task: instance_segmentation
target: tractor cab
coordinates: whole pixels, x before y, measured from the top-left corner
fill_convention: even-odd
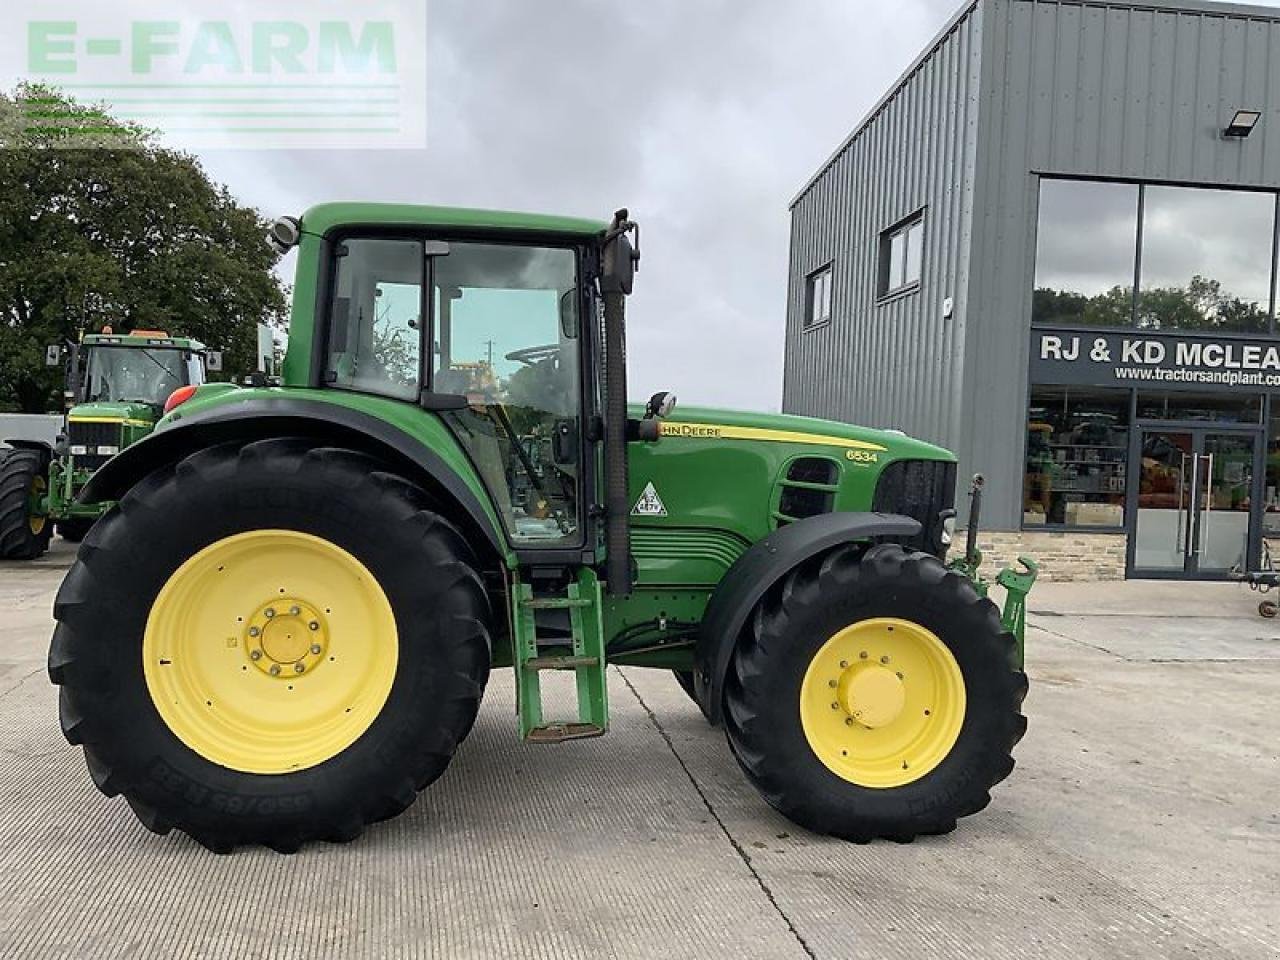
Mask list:
[[[207,368],[220,369],[220,356],[192,338],[174,337],[159,330],[134,330],[122,335],[106,328],[99,334],[90,334],[64,351],[67,369],[65,447],[65,472],[92,472],[129,445],[149,434],[164,412],[165,405],[172,393],[185,386],[197,387],[205,383]],[[59,347],[49,347],[49,364],[64,362],[64,353]]]

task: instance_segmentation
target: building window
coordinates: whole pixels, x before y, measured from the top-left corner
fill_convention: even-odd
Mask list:
[[[1032,319],[1036,323],[1059,325],[1131,326],[1139,220],[1139,189],[1137,185],[1081,181],[1045,180],[1041,183],[1035,284]]]
[[[1266,333],[1272,326],[1277,197],[1275,193],[1047,179],[1041,181],[1032,321],[1036,324],[1139,328],[1154,331],[1192,330]]]
[[[1200,421],[1219,423],[1239,423],[1258,424],[1262,422],[1262,396],[1257,394],[1234,395],[1229,393],[1157,392],[1139,392],[1137,398],[1137,418],[1143,420]]]
[[[806,289],[805,328],[810,328],[829,322],[831,317],[832,279],[833,275],[832,266],[828,265],[812,274],[806,279]]]
[[[924,228],[924,217],[922,212],[881,234],[879,292],[881,298],[916,288],[920,283],[922,272]]]
[[[1263,333],[1269,329],[1276,202],[1275,194],[1239,191],[1150,186],[1145,188],[1140,294],[1137,313],[1138,327],[1151,330],[1193,330]]]
[[[1077,527],[1121,527],[1124,522],[1130,401],[1130,391],[1058,387],[1033,389],[1029,411],[1023,503],[1023,525],[1028,528],[1049,525]]]

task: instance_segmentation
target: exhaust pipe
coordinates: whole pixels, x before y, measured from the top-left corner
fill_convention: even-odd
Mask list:
[[[639,252],[633,248],[627,234],[639,228],[629,219],[628,210],[618,210],[604,237],[600,286],[604,307],[602,368],[605,375],[604,447],[606,546],[607,554],[605,571],[609,596],[624,597],[631,595],[633,584],[629,531],[629,484],[627,454],[627,398],[625,324],[625,302],[632,289]]]

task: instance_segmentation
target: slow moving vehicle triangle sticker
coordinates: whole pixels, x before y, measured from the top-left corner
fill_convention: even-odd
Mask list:
[[[653,516],[664,517],[668,515],[665,507],[651,480],[646,485],[640,497],[632,510],[632,515],[639,516]]]

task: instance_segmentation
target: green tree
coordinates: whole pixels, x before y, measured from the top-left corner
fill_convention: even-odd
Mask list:
[[[226,188],[211,181],[194,157],[160,146],[151,132],[76,102],[45,86],[22,84],[11,94],[0,91],[0,406],[36,413],[55,407],[62,372],[44,367],[44,345],[78,338],[109,324],[116,329],[153,328],[195,338],[223,352],[228,374],[250,372],[255,364],[257,323],[281,325],[286,296],[273,270],[277,258],[264,241],[268,223],[257,211],[240,205]]]

